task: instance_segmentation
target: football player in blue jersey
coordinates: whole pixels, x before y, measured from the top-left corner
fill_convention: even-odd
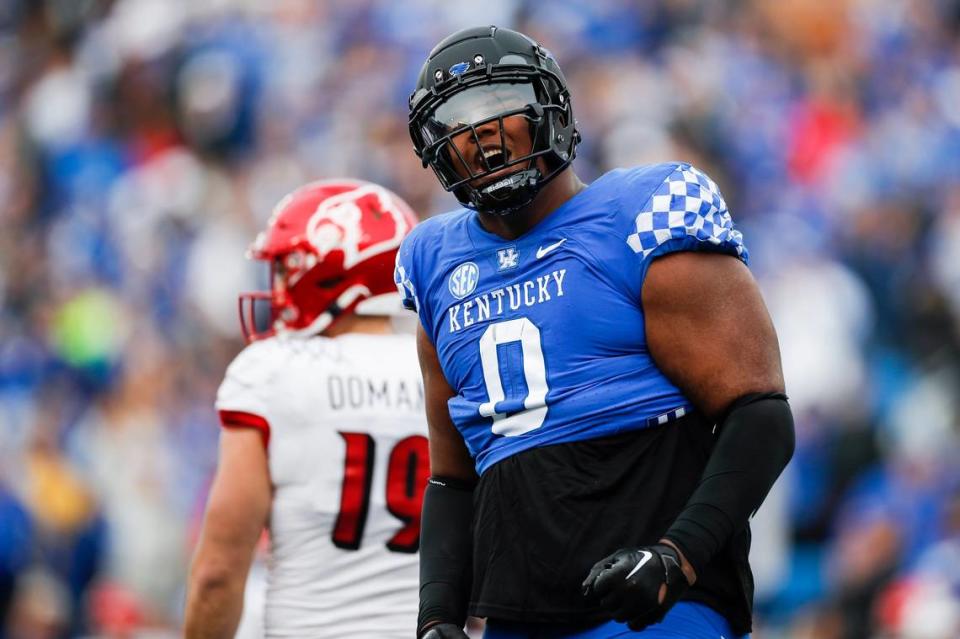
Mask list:
[[[417,154],[465,208],[424,221],[405,239],[397,259],[396,280],[407,306],[419,314],[418,344],[430,431],[431,477],[425,496],[422,519],[419,638],[462,638],[466,614],[486,617],[489,638],[738,637],[750,633],[753,584],[747,558],[750,543],[749,520],[794,452],[793,420],[784,392],[777,338],[755,281],[746,266],[748,254],[716,184],[700,170],[680,162],[613,170],[586,186],[571,169],[579,137],[564,76],[550,53],[525,35],[506,29],[483,27],[460,31],[443,40],[429,55],[410,100],[410,131]]]

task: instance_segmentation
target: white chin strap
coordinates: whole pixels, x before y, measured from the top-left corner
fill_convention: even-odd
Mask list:
[[[284,334],[299,337],[307,337],[319,334],[326,330],[333,322],[340,312],[334,313],[326,311],[319,315],[312,323],[305,327],[298,329],[288,329],[284,328],[280,329]],[[369,298],[372,294],[367,287],[360,284],[356,284],[347,288],[336,300],[334,306],[339,309],[346,309],[360,298]]]

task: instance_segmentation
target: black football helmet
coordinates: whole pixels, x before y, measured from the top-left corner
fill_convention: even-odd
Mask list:
[[[420,73],[416,88],[410,98],[409,130],[416,152],[425,167],[430,164],[445,190],[452,192],[464,206],[491,213],[508,214],[528,204],[541,188],[571,163],[580,140],[565,79],[556,61],[546,49],[525,35],[512,30],[489,26],[461,30],[441,41],[430,54]],[[529,123],[532,148],[528,154],[513,158],[504,133],[504,118],[522,115]],[[470,134],[476,147],[476,158],[466,158],[453,143],[454,137]],[[478,129],[495,121],[499,124],[499,137],[482,143]],[[536,163],[539,157],[544,157],[545,176]],[[484,179],[501,172],[501,176]]]

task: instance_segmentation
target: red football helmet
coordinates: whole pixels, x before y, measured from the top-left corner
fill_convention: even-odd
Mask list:
[[[285,196],[275,207],[265,231],[260,233],[248,251],[248,257],[270,262],[271,291],[240,294],[239,303],[240,321],[244,337],[250,341],[285,332],[307,336],[321,333],[347,313],[370,314],[388,314],[378,302],[398,294],[392,272],[400,243],[416,223],[416,217],[408,205],[394,193],[376,184],[357,180],[336,179],[310,183]],[[270,303],[270,328],[265,331],[256,331],[255,306],[260,299]]]

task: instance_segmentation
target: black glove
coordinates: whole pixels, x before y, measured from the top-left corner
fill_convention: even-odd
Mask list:
[[[638,631],[663,619],[667,612],[688,588],[689,584],[681,568],[681,560],[676,550],[663,544],[636,548],[620,549],[594,565],[582,586],[584,596],[598,601],[603,610],[610,613],[615,621],[628,623],[631,630]],[[658,602],[661,585],[666,585],[666,594],[663,602]]]
[[[419,639],[469,639],[468,635],[459,627],[451,623],[440,623],[429,628]]]

